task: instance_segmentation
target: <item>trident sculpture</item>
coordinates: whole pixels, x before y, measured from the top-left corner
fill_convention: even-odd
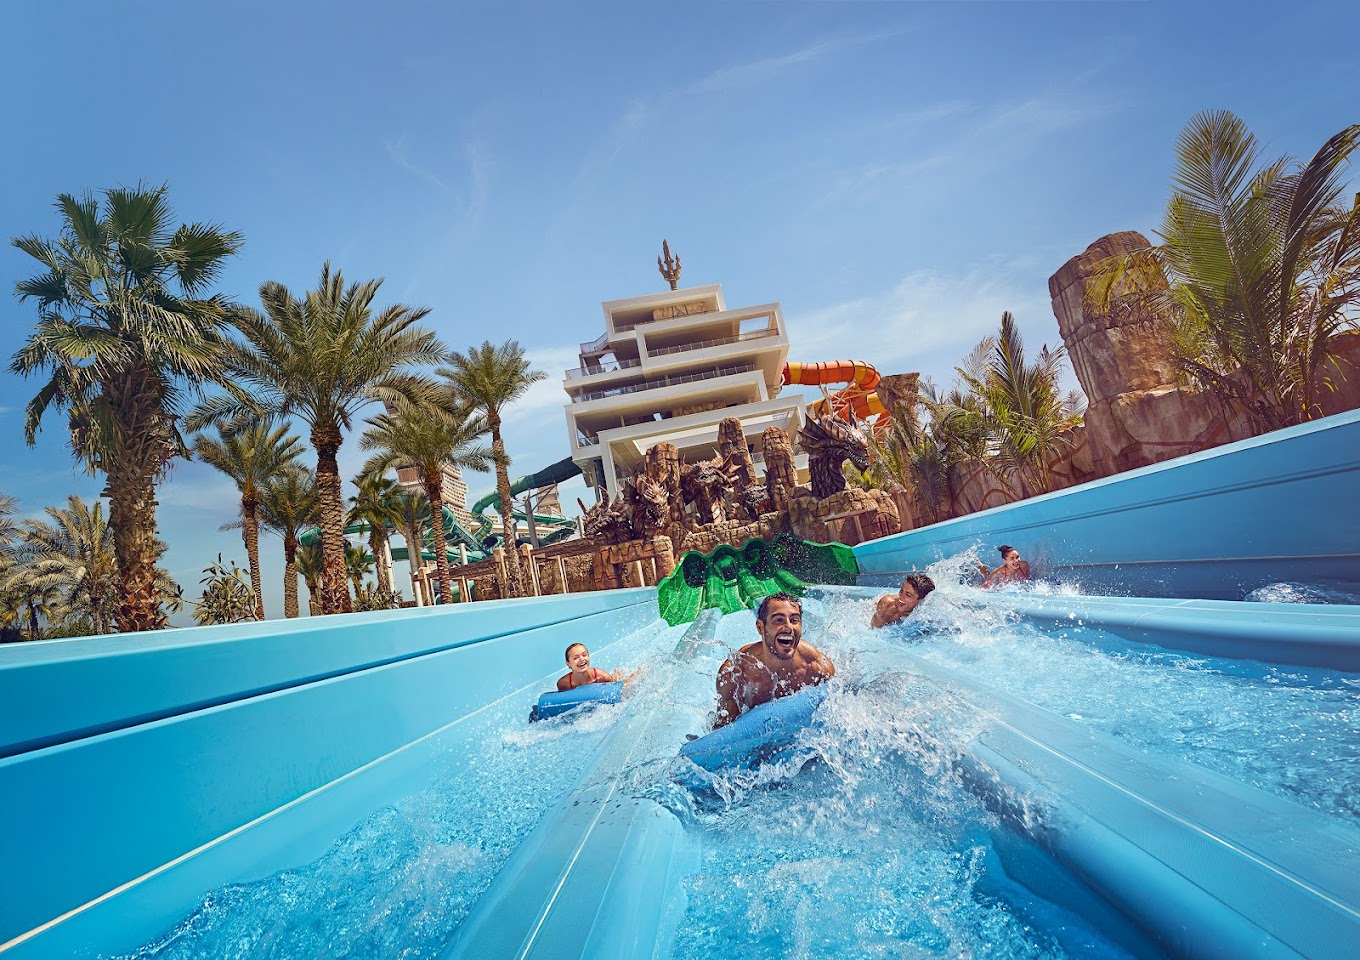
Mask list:
[[[658,257],[657,262],[658,268],[663,278],[669,283],[672,290],[676,290],[682,266],[679,256],[673,257],[667,241],[663,238],[663,248],[664,262],[662,257]]]

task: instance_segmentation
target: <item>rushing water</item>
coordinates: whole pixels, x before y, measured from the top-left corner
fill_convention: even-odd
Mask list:
[[[252,883],[233,885],[213,891],[169,933],[129,955],[140,960],[261,960],[434,958],[441,952],[511,854],[551,807],[578,783],[601,741],[628,705],[601,706],[582,717],[526,725],[529,698],[512,698],[469,719],[456,733],[462,741],[477,744],[469,760],[451,760],[435,785],[369,817],[314,863]],[[604,668],[645,662],[673,648],[681,632],[659,623],[611,644],[603,637],[592,649],[593,663]]]
[[[699,869],[681,882],[687,905],[672,956],[686,960],[779,957],[994,957],[998,958],[1123,957],[1124,951],[1079,919],[1009,884],[992,851],[990,832],[998,823],[960,779],[958,762],[970,740],[986,722],[938,686],[900,667],[900,653],[883,642],[864,644],[868,613],[861,600],[805,603],[806,638],[818,644],[837,664],[837,678],[814,723],[780,762],[755,771],[715,776],[708,795],[675,806],[700,841]],[[719,648],[694,663],[699,682],[686,709],[711,701],[712,678],[723,655],[755,637],[750,614],[725,617],[718,631]],[[831,628],[848,615],[864,624]],[[675,793],[660,796],[673,804]]]
[[[1092,730],[1159,755],[1175,757],[1351,822],[1360,819],[1360,676],[1342,672],[1200,656],[1137,643],[1079,624],[1059,630],[1041,630],[979,600],[976,592],[958,589],[956,571],[967,566],[956,559],[931,568],[940,587],[916,613],[935,627],[926,635],[908,642],[912,654],[1061,715]],[[893,632],[862,630],[872,601],[831,594],[827,616],[828,632],[863,650],[893,638]],[[1071,593],[1071,589],[1040,583],[1023,589],[1041,593]]]
[[[674,783],[676,743],[657,743],[628,769],[631,790],[679,816],[698,849],[697,868],[678,882],[685,908],[672,944],[676,960],[793,957],[1119,958],[1127,955],[1098,929],[1007,879],[991,843],[1001,824],[962,779],[970,742],[989,720],[928,675],[935,666],[1014,696],[1145,752],[1195,763],[1353,823],[1360,814],[1360,678],[1345,674],[1212,659],[1132,644],[1082,626],[1039,631],[959,587],[971,560],[961,556],[932,570],[941,586],[914,615],[934,628],[919,639],[867,627],[873,600],[834,589],[805,603],[805,636],[833,657],[838,673],[817,720],[783,759],[752,772],[718,775],[696,794]],[[714,676],[723,656],[756,637],[751,613],[724,617],[715,642],[682,658],[671,653],[681,632],[658,624],[595,652],[600,666],[638,665],[646,668],[623,705],[601,707],[582,717],[526,726],[527,700],[511,699],[470,718],[456,736],[476,746],[469,761],[452,760],[432,787],[370,817],[315,863],[253,883],[216,889],[170,933],[131,955],[138,958],[438,957],[524,837],[590,772],[609,729],[659,711],[696,734],[710,723]],[[1046,815],[1035,799],[1009,793],[999,806],[1032,826]],[[1071,588],[1038,584],[1025,589],[1070,594]]]

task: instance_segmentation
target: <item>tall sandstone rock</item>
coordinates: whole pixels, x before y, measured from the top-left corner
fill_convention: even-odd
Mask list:
[[[1094,475],[1105,476],[1194,452],[1250,435],[1245,423],[1227,420],[1212,397],[1177,387],[1174,359],[1169,348],[1168,317],[1150,305],[1114,305],[1109,311],[1096,310],[1086,303],[1087,288],[1102,260],[1150,247],[1149,241],[1137,231],[1125,231],[1102,237],[1071,259],[1048,280],[1053,309],[1073,367],[1089,403],[1085,419],[1087,445]]]

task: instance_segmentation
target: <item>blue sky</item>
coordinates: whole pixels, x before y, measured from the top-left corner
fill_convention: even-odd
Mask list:
[[[1004,3],[820,2],[468,4],[328,2],[189,4],[182,2],[14,4],[0,42],[6,148],[1,158],[0,223],[6,236],[56,233],[55,194],[140,182],[167,182],[180,219],[215,221],[247,237],[220,288],[248,304],[265,279],[307,290],[328,258],[351,279],[386,277],[383,299],[432,307],[429,323],[451,347],[516,337],[550,376],[512,413],[506,432],[516,474],[538,469],[568,453],[560,378],[580,343],[601,332],[599,302],[663,289],[654,261],[663,235],[684,260],[683,285],[723,282],[729,306],[781,301],[797,360],[864,359],[891,373],[916,369],[945,383],[958,359],[1011,309],[1032,348],[1058,340],[1046,278],[1098,236],[1122,229],[1154,230],[1167,195],[1176,135],[1195,112],[1222,107],[1239,114],[1273,154],[1308,156],[1331,134],[1360,118],[1355,95],[1357,10],[1352,3],[1020,2]],[[217,531],[236,514],[234,487],[205,465],[180,462],[160,493],[168,569],[195,597],[201,568],[219,552],[245,562],[239,534]],[[26,515],[101,487],[72,464],[60,416],[49,419],[34,449],[22,445],[22,408],[40,384],[0,372],[0,491],[17,496]],[[33,307],[0,298],[0,324],[11,352],[32,327]],[[267,608],[279,616],[281,557],[277,539],[264,541]],[[0,248],[0,281],[7,290],[33,268],[23,253]],[[362,458],[352,440],[341,453],[342,471],[352,475]],[[490,480],[469,476],[474,499]]]

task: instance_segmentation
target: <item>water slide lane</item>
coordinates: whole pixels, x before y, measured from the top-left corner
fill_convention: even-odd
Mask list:
[[[10,755],[0,759],[0,790],[12,815],[0,820],[6,878],[23,877],[0,900],[0,957],[86,957],[131,949],[163,932],[197,904],[204,891],[255,879],[319,858],[341,833],[384,804],[423,788],[449,754],[446,735],[508,696],[532,700],[550,680],[525,666],[560,663],[563,645],[577,639],[595,646],[655,621],[655,591],[642,589],[304,620],[164,631],[156,635],[41,642],[0,648],[0,723]]]

